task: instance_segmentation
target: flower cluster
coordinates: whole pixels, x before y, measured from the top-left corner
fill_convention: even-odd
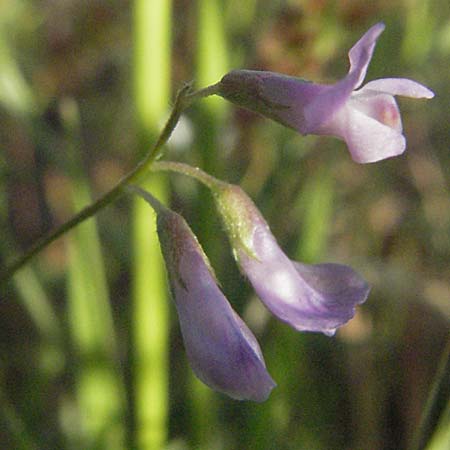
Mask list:
[[[194,372],[207,385],[236,399],[263,401],[267,398],[275,384],[266,369],[262,353],[255,337],[246,325],[233,309],[219,287],[213,270],[197,239],[183,218],[178,214],[163,206],[147,192],[134,188],[157,212],[157,230],[187,354]],[[209,177],[209,186],[212,191],[239,267],[248,278],[261,300],[276,317],[300,331],[312,331],[333,335],[337,328],[352,318],[355,312],[355,306],[365,301],[370,290],[365,281],[348,266],[337,264],[309,265],[291,261],[279,247],[267,224],[254,204],[241,188]]]
[[[224,393],[235,399],[259,401],[265,401],[275,384],[266,369],[265,364],[258,342],[247,326],[232,308],[228,301],[219,288],[214,272],[198,241],[186,222],[180,215],[164,207],[148,193],[135,188],[136,192],[142,196],[157,212],[157,230],[164,259],[166,264],[171,291],[176,307],[186,350],[191,366],[198,378],[213,389]]]
[[[404,152],[405,144],[399,110],[393,95],[402,95],[418,98],[431,98],[434,94],[427,88],[412,80],[388,78],[371,81],[361,88],[377,39],[384,29],[384,24],[375,24],[349,51],[350,69],[347,75],[334,85],[314,84],[295,78],[269,72],[238,70],[229,73],[215,86],[213,92],[239,105],[269,117],[304,134],[333,135],[345,140],[354,160],[361,163],[375,162]],[[148,193],[136,188],[136,192],[149,202],[157,214],[157,230],[187,354],[194,372],[207,385],[236,399],[259,401],[266,400],[275,384],[268,372],[257,339],[234,310],[220,289],[213,270],[197,239],[183,218],[162,205]],[[267,308],[279,319],[300,331],[320,332],[330,336],[354,316],[356,307],[367,299],[370,287],[351,267],[329,263],[312,265],[291,261],[278,245],[266,222],[252,201],[240,187],[222,182],[197,169],[177,163],[166,163],[166,170],[175,170],[197,178],[210,188],[230,242],[237,264]]]

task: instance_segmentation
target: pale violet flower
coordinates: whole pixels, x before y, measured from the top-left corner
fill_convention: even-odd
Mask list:
[[[350,69],[346,77],[332,85],[316,84],[297,78],[267,71],[235,70],[225,75],[218,84],[217,94],[241,106],[269,117],[303,134],[332,135],[345,141],[354,161],[361,163],[374,162],[398,155],[404,152],[406,144],[402,131],[401,117],[394,96],[398,95],[416,98],[431,98],[435,95],[431,90],[412,80],[400,78],[385,78],[371,81],[358,90],[364,79],[378,38],[385,28],[384,24],[378,23],[369,29],[349,51]]]
[[[214,187],[213,192],[238,264],[241,270],[248,278],[260,299],[275,316],[300,331],[322,332],[327,335],[333,335],[337,328],[349,321],[355,315],[355,306],[366,301],[369,291],[367,283],[350,267],[339,264],[324,264],[310,265],[291,261],[279,247],[266,222],[252,201],[239,186],[222,183]]]
[[[266,369],[264,360],[257,340],[246,325],[233,309],[219,288],[214,274],[208,260],[195,236],[183,218],[178,214],[164,207],[148,193],[137,188],[131,188],[150,203],[157,213],[157,230],[163,255],[166,265],[172,295],[176,306],[185,347],[191,366],[197,377],[214,390],[224,393],[235,399],[261,402],[267,399],[275,384]]]

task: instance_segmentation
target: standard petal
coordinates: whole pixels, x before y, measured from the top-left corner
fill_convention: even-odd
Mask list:
[[[376,41],[385,28],[384,24],[378,23],[369,29],[364,35],[352,48],[349,52],[350,68],[348,75],[340,81],[326,89],[304,108],[305,124],[304,133],[314,133],[323,124],[329,121],[338,110],[342,108],[350,96],[353,90],[360,86],[365,76],[375,47]]]
[[[198,378],[213,389],[224,393],[235,399],[244,400],[265,401],[275,385],[266,369],[263,357],[256,339],[246,325],[234,311],[225,297],[218,287],[208,261],[192,232],[182,217],[175,213],[167,212],[158,215],[158,232],[161,242],[161,247],[168,271],[171,288],[178,314],[185,346],[190,363]]]
[[[371,81],[365,84],[358,93],[369,90],[381,92],[393,95],[397,95],[415,98],[424,98],[429,99],[434,97],[434,92],[428,88],[417,82],[409,79],[399,78],[384,78]]]
[[[377,23],[368,30],[350,50],[348,54],[350,63],[350,73],[354,72],[358,74],[354,88],[360,87],[365,77],[369,63],[372,57],[376,42],[378,38],[385,29],[385,25],[382,23]]]
[[[333,119],[332,121],[318,130],[317,134],[332,135],[342,138],[346,143],[354,161],[360,163],[371,163],[402,154],[406,147],[406,142],[404,137],[399,131],[372,118],[350,105],[346,105]]]

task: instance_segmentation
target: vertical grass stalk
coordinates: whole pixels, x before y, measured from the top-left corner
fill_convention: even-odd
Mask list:
[[[75,429],[70,430],[75,439],[87,448],[124,449],[123,410],[123,384],[117,365],[117,349],[105,269],[95,219],[90,219],[77,227],[69,236],[68,245],[68,322],[74,358],[76,399],[80,420],[81,434],[77,435]],[[72,200],[75,213],[92,201],[88,184],[83,172],[80,154],[78,119],[78,113],[74,102],[67,100],[62,103],[62,115],[67,134],[70,166],[66,170],[71,174]]]
[[[169,326],[167,290],[163,263],[155,230],[155,214],[146,203],[136,197],[133,206],[133,223],[132,306],[133,397],[134,417],[134,447],[143,450],[157,450],[164,448],[167,437],[168,392],[168,330]],[[134,100],[136,108],[136,117],[142,142],[142,151],[150,145],[160,122],[168,111],[170,83],[171,0],[135,0],[133,21],[134,43]],[[148,183],[142,186],[163,202],[167,202],[168,190],[163,178],[153,177]]]
[[[195,77],[198,87],[207,86],[216,82],[227,72],[228,66],[227,47],[225,35],[225,25],[223,21],[223,3],[219,0],[198,0],[197,5],[197,64]],[[219,128],[223,121],[227,108],[227,104],[217,97],[211,97],[206,99],[198,106],[196,126],[199,130],[197,142],[199,158],[202,169],[209,173],[220,176],[221,172],[218,154],[220,145],[218,137]],[[197,380],[191,372],[190,391],[193,408],[191,418],[193,444],[195,448],[207,448],[211,446],[211,439],[217,431],[217,420],[212,392]],[[198,201],[198,225],[199,237],[207,253],[214,261],[217,248],[214,244],[213,238],[216,232],[211,221],[211,212],[214,208],[210,194],[206,189],[201,189]],[[208,414],[203,414],[207,408]]]

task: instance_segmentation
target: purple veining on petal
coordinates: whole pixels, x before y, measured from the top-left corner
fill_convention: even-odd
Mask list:
[[[251,200],[238,186],[228,186],[222,188],[215,196],[240,268],[248,278],[259,297],[273,314],[296,329],[302,331],[316,331],[331,335],[354,315],[356,305],[365,301],[368,295],[369,289],[365,281],[349,267],[337,264],[308,265],[292,262],[279,247],[267,224]]]
[[[216,390],[224,393],[235,399],[244,400],[262,401],[266,400],[275,384],[266,369],[263,357],[256,339],[246,325],[234,311],[218,286],[210,265],[197,240],[183,218],[174,212],[168,210],[158,214],[158,233],[160,237],[162,253],[166,262],[172,292],[178,314],[185,346],[190,363],[197,376],[206,384]]]

